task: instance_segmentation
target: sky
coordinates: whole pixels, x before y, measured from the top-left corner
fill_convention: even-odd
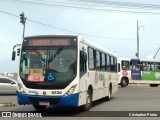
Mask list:
[[[160,10],[160,0],[136,0],[132,1],[126,0],[103,0],[97,3],[91,3],[97,0],[59,0],[57,4],[57,0],[43,0],[44,4],[35,4],[35,2],[42,2],[41,0],[0,0],[0,72],[18,72],[19,60],[18,56],[14,62],[11,59],[13,47],[16,44],[21,44],[23,31],[23,26],[20,22],[19,14],[23,12],[27,18],[26,25],[25,36],[42,35],[51,35],[60,34],[75,35],[79,35],[98,44],[103,47],[113,52],[117,53],[118,57],[122,57],[135,58],[135,54],[137,51],[137,19],[139,24],[140,56],[141,59],[149,58],[154,56],[160,46],[160,12],[157,14],[152,14]],[[135,9],[131,9],[131,7],[126,4],[127,7],[124,8],[120,6],[119,2],[124,3],[137,3],[141,5]],[[122,10],[128,11],[149,12],[149,14],[131,12],[127,13],[122,12]],[[111,3],[116,2],[116,6],[100,6],[106,4],[106,2]],[[32,22],[27,20],[33,20],[53,27],[49,27]],[[145,9],[144,4],[151,5],[153,9]],[[86,9],[88,4],[92,5],[92,10]],[[156,59],[160,59],[160,52],[156,55]],[[64,4],[72,7],[62,7]],[[80,7],[84,9],[75,9],[75,7]],[[31,3],[25,2],[19,2],[22,1],[28,1]],[[96,10],[98,9],[108,9],[106,10]],[[111,12],[114,8],[115,12]],[[13,14],[11,15],[5,13],[7,13]]]

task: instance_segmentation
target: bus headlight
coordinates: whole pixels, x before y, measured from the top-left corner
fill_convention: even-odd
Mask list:
[[[78,84],[74,85],[65,93],[65,96],[67,96],[73,93],[75,90],[77,86],[77,85]]]
[[[22,88],[21,84],[18,83],[18,88],[20,92],[24,93],[24,89]]]

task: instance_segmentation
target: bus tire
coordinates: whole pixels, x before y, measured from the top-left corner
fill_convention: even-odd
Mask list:
[[[90,89],[87,91],[86,104],[82,106],[83,111],[88,111],[92,106],[92,93]]]
[[[122,78],[121,81],[121,87],[126,87],[128,84],[128,82],[126,78]]]
[[[45,110],[47,106],[37,105],[33,105],[33,107],[37,110]]]
[[[150,84],[150,87],[158,87],[158,84]]]

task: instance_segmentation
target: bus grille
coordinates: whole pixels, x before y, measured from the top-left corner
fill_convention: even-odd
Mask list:
[[[69,85],[67,84],[53,84],[55,85],[51,84],[47,84],[35,83],[26,83],[28,82],[24,83],[24,84],[27,88],[36,89],[47,89],[45,90],[51,89],[49,90],[54,89],[64,89]]]

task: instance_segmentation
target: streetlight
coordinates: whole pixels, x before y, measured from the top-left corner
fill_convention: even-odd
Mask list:
[[[145,26],[139,26],[138,23],[138,19],[137,21],[137,51],[136,56],[139,60],[139,32],[140,28],[144,28],[142,29],[145,30],[144,27]]]

